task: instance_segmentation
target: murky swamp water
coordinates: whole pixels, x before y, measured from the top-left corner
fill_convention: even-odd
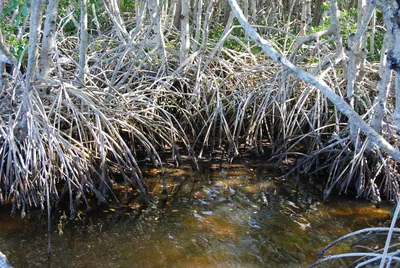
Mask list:
[[[379,225],[388,220],[389,205],[377,210],[375,206],[362,200],[335,198],[326,203],[317,202],[321,196],[313,191],[318,186],[307,184],[296,188],[292,179],[278,180],[268,166],[253,163],[234,165],[208,165],[208,170],[201,172],[191,172],[189,167],[170,171],[166,178],[169,196],[164,203],[159,201],[145,209],[128,198],[118,206],[108,208],[101,212],[80,215],[82,220],[76,223],[69,222],[65,219],[56,220],[52,227],[52,258],[47,260],[47,226],[44,219],[19,220],[18,216],[11,218],[8,210],[0,209],[0,251],[6,254],[14,267],[214,267],[306,267],[316,260],[316,253],[328,243],[345,234],[358,229]],[[146,176],[154,196],[161,196],[161,175],[154,170],[148,170]],[[335,253],[348,250],[348,245],[333,248],[329,253]],[[267,197],[268,205],[263,203],[263,197]],[[266,195],[259,195],[262,190]]]

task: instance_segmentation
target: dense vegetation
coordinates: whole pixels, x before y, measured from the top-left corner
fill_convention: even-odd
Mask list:
[[[146,201],[147,187],[139,167],[139,161],[148,161],[161,169],[166,162],[159,156],[169,154],[177,167],[187,156],[195,168],[199,159],[212,157],[212,152],[220,152],[227,161],[232,161],[244,152],[270,156],[271,160],[282,164],[288,157],[296,160],[291,171],[312,176],[323,174],[326,179],[325,198],[334,190],[353,192],[377,203],[384,197],[399,200],[398,135],[400,128],[400,30],[398,2],[390,0],[381,1],[261,0],[225,0],[114,0],[106,1],[10,0],[0,2],[0,186],[0,203],[11,202],[15,211],[20,209],[23,217],[29,207],[50,208],[61,200],[68,202],[71,218],[77,206],[85,205],[89,209],[88,195],[95,195],[99,203],[104,202],[118,176]],[[366,263],[389,257],[388,247],[368,259]]]
[[[397,143],[399,108],[396,97],[399,91],[398,22],[391,18],[398,17],[396,1],[384,2],[291,1],[244,0],[240,5],[241,15],[235,1],[120,0],[104,1],[12,0],[1,3],[0,70],[3,75],[0,81],[0,202],[9,201],[24,214],[27,207],[49,207],[61,199],[69,201],[72,216],[75,200],[89,205],[86,199],[88,193],[94,194],[101,203],[110,191],[117,172],[145,198],[146,186],[137,161],[146,159],[159,168],[163,165],[159,152],[170,152],[176,166],[182,162],[182,155],[189,156],[195,167],[198,158],[210,158],[213,151],[221,151],[229,162],[247,149],[257,155],[271,154],[273,161],[281,162],[290,156],[297,160],[292,169],[310,175],[326,172],[327,176],[325,198],[335,189],[354,189],[357,195],[379,202],[382,196],[396,199],[400,192],[397,162],[400,158]]]

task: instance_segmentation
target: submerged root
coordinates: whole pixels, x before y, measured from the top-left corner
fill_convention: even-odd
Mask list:
[[[341,138],[335,135],[331,139],[314,149],[309,148],[306,152],[302,146],[301,152],[285,152],[275,156],[281,158],[293,156],[297,159],[295,165],[285,176],[295,171],[301,172],[309,176],[325,174],[328,178],[325,182],[324,199],[328,198],[332,192],[352,192],[358,197],[363,197],[372,201],[378,205],[383,197],[393,199],[397,202],[399,198],[398,194],[400,177],[397,162],[389,157],[374,149],[370,151],[367,147],[368,141],[361,142],[361,136],[355,141],[344,134]],[[295,142],[290,146],[286,144],[289,150],[293,150],[294,146],[299,144]],[[361,143],[362,147],[357,145]]]

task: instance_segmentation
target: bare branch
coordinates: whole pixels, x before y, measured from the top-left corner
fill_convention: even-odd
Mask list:
[[[244,16],[236,0],[228,0],[236,17],[244,29],[255,42],[260,45],[264,52],[276,62],[280,63],[284,69],[288,70],[298,78],[318,88],[322,93],[326,95],[329,99],[342,113],[346,115],[353,124],[360,128],[361,131],[372,141],[388,154],[399,162],[400,162],[400,151],[397,150],[378,133],[369,126],[349,105],[345,100],[338,95],[323,81],[294,65],[283,56],[277,52],[269,41],[261,37],[254,28],[253,29]]]

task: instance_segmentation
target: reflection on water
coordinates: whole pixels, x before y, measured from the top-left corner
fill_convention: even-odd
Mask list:
[[[311,186],[297,188],[289,181],[279,180],[264,166],[239,166],[211,166],[209,171],[196,173],[183,169],[170,171],[167,181],[168,197],[164,205],[154,204],[143,210],[138,203],[127,201],[119,207],[112,207],[99,214],[82,215],[82,220],[78,223],[54,220],[52,239],[52,255],[49,267],[249,267],[305,267],[316,260],[314,255],[327,244],[340,236],[355,230],[382,223],[389,213],[389,209],[376,209],[373,205],[360,201],[334,201],[324,204],[318,203],[318,196],[310,194]],[[10,218],[3,209],[0,219],[0,250],[7,255],[15,267],[41,267],[49,265],[46,255],[47,246],[46,227],[45,221],[28,222]],[[161,196],[161,179],[159,173],[149,169],[148,180],[153,196]],[[332,253],[348,249],[344,246],[333,249]],[[264,192],[265,200],[259,192]]]

